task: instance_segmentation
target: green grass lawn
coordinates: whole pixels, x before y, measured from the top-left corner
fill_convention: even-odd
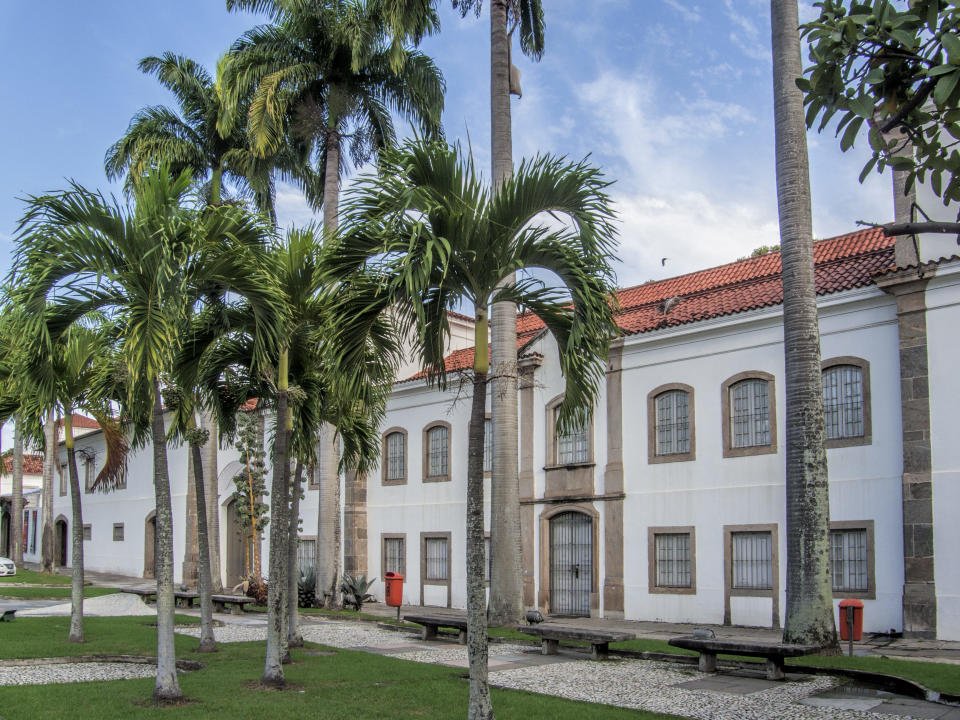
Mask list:
[[[8,587],[0,586],[0,598],[32,599],[64,599],[69,600],[71,596],[71,587],[55,587],[51,588],[26,586],[22,587]],[[112,588],[86,586],[84,590],[84,598],[90,598],[117,593],[117,589]]]
[[[3,687],[3,716],[9,720],[56,718],[221,718],[259,720],[270,717],[322,717],[326,719],[461,718],[467,713],[468,685],[457,669],[378,656],[357,651],[337,650],[334,655],[308,656],[318,645],[294,652],[294,664],[286,667],[287,680],[294,686],[286,691],[267,691],[255,687],[264,667],[264,643],[226,643],[216,655],[195,654],[196,638],[176,636],[177,657],[208,663],[205,669],[180,675],[181,686],[190,703],[177,709],[154,708],[149,701],[154,683],[152,679],[89,683]],[[88,641],[80,646],[65,643],[69,618],[25,618],[0,625],[0,657],[33,657],[102,653],[151,654],[155,653],[155,630],[146,624],[150,618],[90,618],[84,622]],[[628,719],[645,720],[665,719],[669,716],[614,708],[519,692],[493,689],[492,697],[498,718],[550,718],[554,720]]]
[[[69,586],[71,582],[70,576],[54,574],[46,574],[25,569],[18,568],[16,575],[0,577],[0,585],[22,583],[27,584],[50,585],[65,585]]]

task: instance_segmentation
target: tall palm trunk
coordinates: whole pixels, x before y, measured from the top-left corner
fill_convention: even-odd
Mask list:
[[[23,421],[19,415],[14,418],[14,441],[12,463],[12,487],[11,546],[10,551],[13,562],[20,568],[23,564],[23,504]]]
[[[54,478],[54,468],[57,456],[56,441],[56,430],[54,418],[54,411],[51,409],[44,427],[45,450],[42,471],[42,517],[41,546],[42,568],[44,573],[54,573],[54,568],[53,486]]]
[[[784,642],[835,646],[837,641],[833,617],[829,549],[829,506],[818,323],[815,286],[808,159],[802,95],[795,82],[802,72],[797,1],[793,0],[771,0],[777,186],[782,255],[782,264],[786,408],[787,591]]]
[[[287,560],[286,541],[288,533],[285,510],[289,469],[288,450],[289,437],[286,419],[288,415],[288,351],[283,351],[280,358],[277,387],[276,428],[273,461],[273,474],[271,490],[270,552],[269,561],[267,638],[265,668],[261,681],[264,685],[285,686],[285,680],[282,664],[284,652],[286,603],[285,568]]]
[[[492,563],[490,589],[490,622],[496,625],[514,625],[523,621],[523,600],[518,465],[518,430],[516,308],[513,303],[502,302],[494,304],[492,313],[493,357],[493,386],[491,402],[493,446],[491,476],[491,545]],[[507,0],[490,0],[491,92],[491,125],[493,178],[495,192],[512,174],[512,140],[510,94],[510,39],[507,35]],[[504,279],[503,284],[513,284],[517,278],[513,274]]]
[[[291,492],[289,524],[288,595],[287,643],[288,647],[303,647],[303,640],[298,627],[298,589],[299,585],[298,550],[298,534],[303,466],[302,460],[297,458]]]
[[[220,592],[223,588],[222,580],[220,542],[219,509],[218,467],[218,428],[216,420],[208,411],[200,410],[200,427],[208,433],[208,438],[203,447],[202,457],[203,461],[202,471],[205,479],[207,491],[207,526],[210,570],[213,592]]]
[[[212,587],[207,519],[206,497],[201,449],[199,444],[191,441],[190,449],[193,460],[197,522],[198,556],[198,580],[201,609],[201,633],[198,652],[215,652],[217,648],[213,628]]]
[[[318,529],[316,547],[316,555],[318,598],[328,610],[341,608],[340,577],[340,538],[339,525],[340,487],[334,427],[323,423],[320,434],[320,456],[319,463],[320,485],[318,491]]]
[[[325,423],[321,429],[320,485],[319,489],[318,528],[316,544],[317,596],[328,609],[339,609],[342,605],[340,589],[341,572],[340,555],[341,531],[340,518],[340,481],[333,427]],[[326,158],[323,205],[323,226],[325,238],[332,236],[338,228],[340,136],[335,122],[331,121],[332,128],[327,131],[325,142]]]
[[[468,463],[466,525],[467,619],[468,623],[467,644],[469,664],[469,720],[487,720],[493,716],[488,683],[488,660],[487,615],[484,576],[485,555],[484,550],[483,476],[484,424],[486,404],[488,361],[486,312],[477,310],[476,315],[475,338],[475,355],[471,420],[468,441]]]
[[[159,381],[154,381],[154,406],[151,427],[154,461],[154,473],[156,536],[155,568],[157,587],[157,674],[153,697],[157,703],[174,703],[180,701],[183,696],[178,683],[175,652],[174,635],[173,526],[172,511],[162,402]]]
[[[83,618],[83,595],[84,575],[82,499],[75,450],[72,423],[72,411],[67,407],[64,416],[64,440],[67,454],[72,510],[72,522],[71,535],[72,539],[71,574],[71,615],[68,642],[75,643],[84,642]]]

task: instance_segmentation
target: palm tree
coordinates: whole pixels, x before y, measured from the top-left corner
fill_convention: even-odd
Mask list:
[[[285,141],[312,146],[323,183],[323,231],[328,237],[337,231],[340,179],[346,164],[345,149],[356,166],[365,163],[396,139],[391,109],[427,135],[440,135],[444,87],[442,76],[429,57],[408,47],[436,25],[434,10],[427,4],[386,3],[376,0],[301,3],[284,0],[227,0],[228,9],[269,12],[273,24],[253,28],[234,43],[224,70],[225,85],[232,88],[232,97],[241,98],[252,92],[247,129],[255,154],[270,154]],[[332,471],[321,473],[317,545],[318,597],[327,597],[328,606],[338,606],[340,578],[338,541],[340,524],[339,474]],[[320,457],[333,457],[334,446],[323,447]]]
[[[441,387],[445,386],[443,350],[448,329],[447,311],[464,303],[472,304],[475,318],[475,351],[467,481],[466,556],[471,719],[493,717],[487,682],[487,625],[484,581],[483,452],[488,369],[488,308],[501,299],[523,304],[540,317],[556,338],[567,392],[559,413],[561,428],[575,426],[590,416],[603,375],[603,361],[612,336],[617,332],[612,307],[613,214],[601,175],[586,165],[542,156],[522,164],[517,174],[492,194],[474,169],[471,158],[461,159],[459,150],[440,144],[407,142],[402,149],[382,152],[378,174],[365,177],[349,205],[345,237],[330,247],[330,263],[339,278],[371,263],[382,275],[395,311],[405,317],[406,328],[415,330],[424,364]],[[503,285],[503,278],[528,267],[555,272],[563,286],[554,289],[531,276],[516,284]],[[537,216],[546,212],[566,214],[573,223],[569,229],[551,229],[537,222]]]
[[[296,517],[283,512],[290,503],[290,458],[297,462],[293,492],[297,492],[303,464],[313,455],[317,436],[324,422],[337,427],[343,440],[345,460],[364,471],[379,451],[379,424],[383,416],[397,354],[396,341],[380,314],[385,299],[376,297],[376,286],[361,283],[362,277],[330,288],[320,261],[319,231],[311,227],[287,232],[286,241],[270,247],[265,264],[275,290],[282,299],[284,310],[279,334],[283,340],[270,360],[275,379],[265,379],[250,362],[259,325],[244,303],[225,308],[217,319],[201,315],[176,363],[178,377],[202,388],[221,425],[230,432],[238,409],[249,399],[258,398],[258,408],[273,405],[277,419],[272,464],[267,652],[263,684],[284,685],[282,665],[289,639],[297,637],[294,583],[288,575],[295,563],[290,561],[295,551]]]
[[[491,320],[493,351],[493,398],[491,404],[493,451],[491,473],[491,544],[490,621],[498,626],[523,622],[523,589],[518,467],[518,430],[516,334],[516,305],[505,302],[494,305]],[[530,58],[540,60],[544,49],[544,20],[541,0],[489,0],[490,14],[491,82],[490,86],[492,166],[494,189],[498,188],[513,174],[510,94],[520,94],[519,84],[514,82],[511,49],[513,32],[518,28],[521,51]],[[471,9],[479,16],[483,0],[451,0],[464,16]],[[515,275],[504,278],[505,283],[516,283]]]
[[[112,370],[112,342],[105,327],[95,329],[83,324],[76,324],[69,327],[47,350],[34,356],[27,369],[38,390],[30,399],[36,406],[33,411],[36,416],[46,411],[51,417],[55,412],[61,414],[69,478],[72,513],[71,537],[72,541],[71,560],[72,575],[71,614],[68,642],[83,642],[83,598],[84,574],[82,497],[77,466],[73,429],[74,411],[82,410],[96,419],[104,435],[107,453],[105,464],[92,486],[106,492],[115,488],[125,470],[127,444],[118,425],[113,421],[109,398],[99,392],[105,385],[99,375]],[[41,332],[49,337],[48,328],[41,326]],[[36,344],[44,347],[43,341]]]
[[[182,697],[176,674],[173,624],[174,620],[172,514],[160,380],[181,340],[182,319],[211,286],[219,286],[251,299],[250,308],[264,328],[256,357],[266,356],[276,326],[276,305],[255,253],[270,229],[259,219],[236,207],[217,207],[198,212],[183,204],[193,181],[189,170],[173,177],[163,165],[136,184],[133,213],[75,184],[67,192],[31,198],[18,232],[14,277],[18,286],[17,297],[29,317],[40,317],[48,297],[55,295],[47,327],[31,334],[48,344],[87,314],[99,310],[118,319],[121,360],[127,374],[126,412],[139,427],[149,431],[153,446],[157,529],[157,571],[158,663],[154,698],[159,702],[176,702]]]
[[[814,268],[809,173],[802,93],[795,83],[802,71],[797,2],[790,0],[771,0],[771,15],[776,136],[776,163],[782,263],[787,445],[786,474],[787,536],[787,580],[784,642],[833,647],[837,643],[832,606],[829,530],[829,502],[818,322]]]

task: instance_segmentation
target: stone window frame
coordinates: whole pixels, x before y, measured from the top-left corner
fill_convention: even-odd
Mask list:
[[[112,538],[114,542],[123,542],[125,539],[125,527],[124,523],[113,523],[113,531]]]
[[[389,428],[382,433],[381,470],[381,484],[384,486],[390,486],[403,485],[407,484],[409,476],[409,442],[408,433],[405,428],[398,426],[394,426]],[[387,479],[388,467],[387,442],[389,436],[394,434],[400,434],[403,439],[403,473],[401,478]]]
[[[587,438],[588,442],[588,459],[584,461],[560,464],[557,460],[557,447],[556,438],[557,434],[556,423],[556,414],[566,395],[560,394],[547,403],[545,410],[546,430],[545,434],[546,446],[546,464],[545,469],[558,468],[565,468],[588,467],[595,465],[594,425],[592,415],[585,420]]]
[[[776,401],[776,380],[774,375],[761,370],[752,370],[735,374],[722,383],[721,388],[722,440],[724,458],[743,457],[778,453],[778,447]],[[750,379],[759,379],[768,382],[768,406],[770,433],[770,443],[765,445],[757,445],[746,447],[736,448],[732,446],[732,419],[730,413],[730,391],[733,386],[742,381]]]
[[[381,539],[380,543],[381,551],[381,577],[385,578],[387,573],[386,562],[387,553],[386,552],[386,541],[389,539],[398,539],[402,541],[403,545],[403,557],[404,573],[402,573],[405,584],[408,580],[409,571],[409,564],[407,560],[408,552],[407,533],[381,533]]]
[[[876,599],[875,550],[874,520],[865,520],[861,521],[830,521],[828,530],[866,530],[867,589],[863,591],[833,591],[833,598],[838,599]]]
[[[82,525],[82,537],[83,541],[92,541],[92,523],[86,523]]]
[[[696,528],[692,526],[648,526],[648,594],[696,595]],[[659,586],[656,581],[657,576],[656,535],[677,535],[685,534],[689,536],[691,585],[687,587]]]
[[[452,478],[452,466],[453,462],[452,443],[453,436],[451,423],[440,420],[429,423],[423,428],[422,435],[422,483],[449,482]],[[429,432],[433,429],[438,427],[445,427],[447,431],[447,474],[433,476],[429,475]]]
[[[492,424],[492,416],[490,412],[486,412],[484,418],[485,426],[487,422],[491,422],[491,440],[493,435]],[[483,471],[483,478],[487,479],[491,477],[492,469],[493,456],[491,451],[491,469]],[[467,428],[467,436],[469,439],[470,430],[472,423],[468,421]],[[485,452],[486,450],[486,442],[485,444]]]
[[[723,525],[724,588],[724,625],[731,625],[731,597],[771,597],[772,615],[772,628],[780,628],[779,606],[780,596],[780,585],[779,532],[777,523],[759,524]],[[733,542],[732,535],[736,533],[750,533],[753,532],[769,532],[771,536],[771,589],[733,588]]]
[[[452,555],[453,551],[452,542],[452,532],[435,531],[437,532],[420,532],[420,605],[424,604],[424,586],[438,586],[447,588],[447,608],[452,607]],[[443,581],[437,580],[426,580],[426,539],[446,538],[447,544],[447,580]]]
[[[96,455],[86,456],[81,451],[75,454],[82,460],[83,474],[84,494],[90,494],[94,492],[93,487],[96,482]]]
[[[692,461],[696,459],[695,391],[692,386],[682,383],[666,383],[655,388],[647,395],[647,418],[648,464]],[[685,453],[657,454],[656,400],[660,395],[671,391],[682,391],[688,394],[689,451]]]
[[[845,365],[857,367],[861,370],[861,378],[863,414],[863,435],[854,437],[829,439],[824,436],[824,447],[828,449],[868,445],[872,445],[872,407],[870,373],[870,364],[867,360],[854,356],[837,356],[821,361],[821,373],[830,368]]]
[[[68,465],[66,461],[61,464],[58,464],[59,488],[59,497],[66,497],[68,493]]]

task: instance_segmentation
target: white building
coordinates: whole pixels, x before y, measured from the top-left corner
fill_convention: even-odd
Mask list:
[[[620,291],[622,338],[615,342],[592,423],[579,432],[557,437],[552,416],[564,390],[554,341],[534,316],[518,317],[521,513],[525,603],[549,613],[655,620],[778,626],[783,620],[786,571],[783,351],[779,254],[772,254]],[[960,640],[960,560],[945,550],[960,543],[960,448],[955,441],[960,381],[953,369],[960,312],[960,257],[894,270],[894,243],[878,230],[865,230],[815,244],[827,418],[835,598],[862,598],[867,631],[896,631]],[[423,378],[399,382],[389,402],[380,469],[344,484],[344,569],[381,578],[388,569],[405,574],[404,603],[465,607],[465,504],[469,383],[460,388],[454,376],[446,393],[427,386]],[[132,456],[125,489],[84,495],[84,522],[88,525],[87,568],[150,577],[153,567],[153,513],[152,458],[149,448]],[[224,448],[219,456],[218,503],[224,584],[233,585],[244,572],[244,552],[231,507],[237,452]],[[186,448],[169,451],[173,498],[177,581],[189,576],[195,545],[187,542]],[[470,319],[459,316],[447,368],[453,372],[472,366]],[[302,508],[304,550],[316,536],[318,491],[311,481]],[[102,438],[95,432],[76,443],[89,462],[88,479],[102,464]],[[64,533],[70,521],[70,497],[62,485],[53,512]]]

